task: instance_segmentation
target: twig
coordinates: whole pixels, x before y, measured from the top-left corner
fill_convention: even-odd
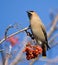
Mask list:
[[[54,40],[57,36],[58,38],[58,34],[54,35],[49,41],[49,44],[51,44]]]
[[[39,61],[42,61],[52,63],[58,63],[58,56],[55,58],[51,59],[47,58],[47,59],[40,58]]]
[[[24,32],[24,31],[29,29],[29,27],[27,27],[14,33],[6,37],[8,38],[15,35],[21,33],[19,32]],[[9,58],[7,56],[5,63],[5,65],[8,65],[8,60]],[[0,40],[0,44],[1,44],[7,39],[3,38],[4,39]]]
[[[54,42],[55,38],[58,37],[58,34],[54,35],[49,41],[49,45],[51,48],[58,44],[58,42]]]
[[[32,59],[32,63],[31,61],[30,65],[33,65],[36,60],[38,60],[38,57],[34,59]]]
[[[58,18],[58,14],[55,18],[55,21],[54,19],[53,24],[50,29],[47,35],[49,39],[51,35],[54,31],[57,23]]]
[[[7,33],[10,28],[14,28],[14,26],[12,25],[10,25],[6,28],[5,33],[5,40],[7,37]]]
[[[47,61],[46,64],[43,65],[50,65],[51,63]]]
[[[21,33],[19,32],[23,32],[28,29],[30,28],[28,27],[25,28],[16,32],[12,34],[7,37],[8,38],[15,35]],[[5,38],[3,38],[0,42],[1,45],[5,40]]]
[[[26,38],[25,36],[23,43],[22,41],[23,45],[23,46],[21,50],[17,55],[10,65],[16,65],[20,60],[21,62],[22,54],[23,56],[23,51],[27,43],[28,35]]]
[[[7,53],[6,56],[5,60],[5,64],[3,65],[8,65],[8,61],[10,56],[11,55]]]

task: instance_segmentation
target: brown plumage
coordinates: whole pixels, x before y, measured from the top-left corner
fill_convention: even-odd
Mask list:
[[[37,42],[37,44],[41,44],[39,43],[42,42],[41,46],[43,50],[43,51],[42,55],[45,56],[46,56],[46,46],[48,50],[48,48],[50,48],[48,44],[47,36],[46,31],[44,25],[41,21],[39,16],[38,16],[36,12],[32,11],[28,11],[28,13],[27,11],[30,22],[32,32]]]

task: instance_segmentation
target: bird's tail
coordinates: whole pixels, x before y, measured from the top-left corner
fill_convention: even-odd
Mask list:
[[[42,44],[42,55],[45,59],[46,55],[46,44]]]
[[[48,42],[44,42],[42,45],[42,50],[43,48],[42,55],[44,57],[46,57],[46,49],[49,50],[50,49],[50,45],[49,47]]]

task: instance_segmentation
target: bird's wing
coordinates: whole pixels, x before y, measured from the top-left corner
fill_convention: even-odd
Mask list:
[[[47,38],[47,34],[45,29],[44,26],[41,25],[42,30],[45,37],[45,41],[48,42]]]
[[[45,37],[45,41],[44,41],[47,47],[47,51],[49,47],[50,50],[50,46],[48,45],[47,34],[45,29],[44,26],[41,26],[43,32]]]

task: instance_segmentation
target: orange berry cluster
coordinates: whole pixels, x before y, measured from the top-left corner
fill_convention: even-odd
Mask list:
[[[28,43],[23,51],[24,52],[26,52],[26,59],[29,60],[35,58],[42,53],[42,48],[38,45],[32,45],[29,43]]]

